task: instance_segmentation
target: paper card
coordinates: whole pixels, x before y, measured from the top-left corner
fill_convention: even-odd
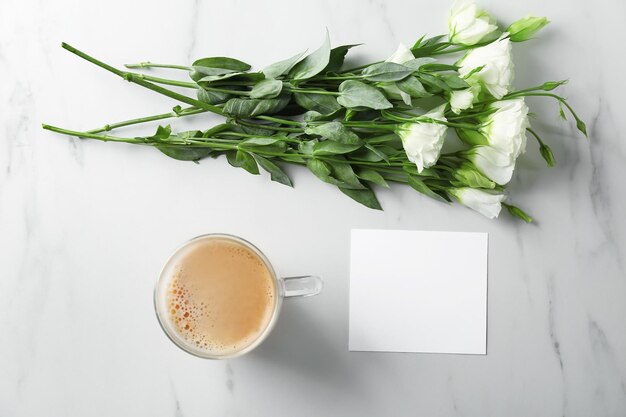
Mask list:
[[[488,235],[484,233],[374,230],[352,230],[351,239],[349,320],[349,351],[414,352],[472,354],[486,354],[487,272]]]

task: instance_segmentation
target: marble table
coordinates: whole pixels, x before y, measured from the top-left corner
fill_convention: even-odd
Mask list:
[[[623,79],[626,5],[622,0],[502,2],[483,0],[481,4],[507,23],[528,13],[548,16],[553,22],[536,41],[514,47],[518,86],[526,86],[550,79],[571,78],[562,91],[588,122],[590,141],[576,134],[571,123],[559,122],[555,103],[530,99],[536,118],[532,121],[554,150],[559,165],[551,170],[538,158],[536,144],[530,144],[510,188],[515,200],[538,219],[530,226],[507,217],[492,222],[460,206],[445,207],[402,187],[379,191],[384,213],[363,208],[301,169],[289,170],[297,186],[293,190],[229,167],[223,158],[195,164],[170,160],[150,149],[66,138],[40,130],[42,121],[80,129],[170,109],[172,101],[128,84],[60,49],[63,40],[117,65],[144,60],[186,63],[205,55],[237,56],[260,66],[319,44],[328,26],[334,45],[363,42],[356,59],[386,57],[400,41],[410,43],[423,33],[444,33],[448,2],[394,0],[350,1],[109,1],[105,2],[4,0],[0,14],[0,402],[0,416],[534,416],[625,416],[626,412],[626,156]],[[349,353],[347,347],[349,230],[355,228],[480,231],[489,232],[488,355]],[[152,288],[163,261],[177,245],[194,235],[220,230],[247,237],[267,252],[283,275],[314,273],[325,278],[323,295],[286,304],[275,332],[254,354],[231,361],[205,361],[180,352],[161,332],[152,309]],[[177,125],[206,127],[213,119],[200,117]]]

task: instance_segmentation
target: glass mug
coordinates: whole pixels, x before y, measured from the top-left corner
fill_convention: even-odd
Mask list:
[[[234,235],[217,233],[201,235],[190,240],[182,245],[169,257],[161,271],[154,290],[154,305],[159,324],[166,335],[173,343],[186,352],[201,358],[212,359],[228,359],[238,357],[251,351],[261,344],[271,332],[278,318],[284,298],[313,296],[320,293],[324,282],[318,277],[313,275],[279,278],[268,258],[259,249],[249,242]],[[185,339],[170,318],[171,309],[168,302],[168,292],[175,274],[173,273],[179,263],[184,260],[184,254],[195,244],[213,240],[229,241],[241,245],[254,253],[263,263],[270,275],[273,286],[273,305],[271,315],[264,328],[257,335],[255,339],[237,351],[221,353],[210,352],[195,345],[192,341]]]

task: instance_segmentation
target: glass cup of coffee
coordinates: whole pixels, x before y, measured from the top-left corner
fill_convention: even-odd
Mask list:
[[[161,327],[170,340],[183,350],[198,357],[210,359],[224,359],[235,358],[251,351],[264,341],[276,323],[284,298],[317,295],[322,290],[322,280],[315,276],[304,276],[280,278],[265,255],[251,243],[239,237],[226,234],[205,234],[192,239],[180,247],[170,256],[162,270],[156,285],[154,295],[155,311]]]

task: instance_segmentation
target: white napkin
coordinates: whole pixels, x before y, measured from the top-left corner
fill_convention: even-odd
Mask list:
[[[486,354],[487,270],[488,235],[483,233],[371,230],[352,230],[351,242],[349,323],[349,351],[415,352],[475,354]]]

